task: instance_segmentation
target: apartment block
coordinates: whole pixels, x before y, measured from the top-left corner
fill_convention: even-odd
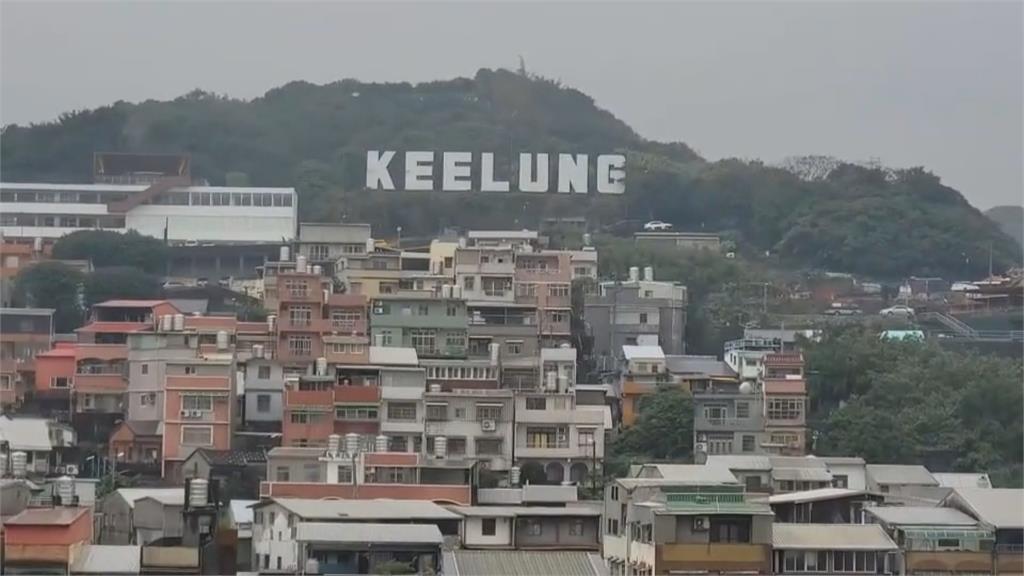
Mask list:
[[[643,280],[637,267],[632,267],[629,272],[629,280],[622,282],[601,282],[597,295],[586,297],[584,317],[593,340],[593,354],[599,370],[614,370],[617,362],[617,355],[623,345],[659,345],[666,354],[678,355],[684,353],[684,341],[687,295],[685,286],[669,282],[655,281],[653,268],[645,267]]]
[[[434,384],[424,395],[425,416],[424,421],[424,431],[427,445],[436,447],[438,438],[445,438],[447,453],[449,457],[476,459],[482,467],[492,470],[507,470],[511,467],[513,459],[514,403],[513,392],[509,390],[473,389],[462,389],[442,390],[440,385]]]
[[[35,308],[0,308],[0,407],[7,408],[18,404],[23,400],[25,393],[34,388],[36,364],[35,359],[37,354],[45,352],[51,349],[53,338],[53,318],[54,310]]]
[[[584,482],[600,468],[604,456],[604,435],[606,424],[606,413],[603,407],[580,406],[575,403],[575,394],[571,389],[559,388],[555,376],[549,376],[543,389],[535,391],[519,391],[515,398],[515,462],[522,470],[523,478],[556,484],[565,481]]]
[[[453,298],[382,296],[373,300],[371,306],[371,337],[375,346],[409,348],[415,349],[420,358],[463,358],[467,355],[468,323],[465,300]]]
[[[666,385],[672,383],[672,376],[666,369],[665,356],[660,346],[637,346],[627,345],[622,347],[622,367],[617,391],[621,401],[621,421],[623,426],[632,426],[638,417],[643,398],[656,392],[659,385]]]
[[[539,332],[542,347],[553,347],[568,341],[570,336],[572,267],[570,253],[563,251],[546,251],[534,252],[520,251],[515,254],[515,268],[514,279],[516,303],[536,306]]]
[[[693,389],[695,454],[699,463],[705,455],[732,454],[752,454],[764,452],[762,445],[766,442],[764,397],[756,382],[712,381],[694,383]]]
[[[298,237],[295,243],[296,254],[304,257],[309,265],[319,265],[327,276],[334,276],[351,267],[350,262],[365,260],[368,253],[374,251],[370,224],[344,223],[300,223]]]

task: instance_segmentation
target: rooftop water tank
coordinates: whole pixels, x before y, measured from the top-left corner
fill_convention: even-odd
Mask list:
[[[298,255],[296,259],[296,272],[301,273],[307,273],[306,264],[306,257],[302,255]]]
[[[378,435],[375,440],[375,452],[388,452],[388,437],[385,435]]]
[[[509,475],[509,479],[512,486],[518,486],[520,482],[521,478],[521,470],[519,466],[514,466],[510,468]]]
[[[27,456],[25,452],[17,451],[11,455],[13,476],[17,478],[25,478],[27,471]]]
[[[327,373],[327,359],[324,357],[318,357],[316,360],[316,366],[315,364],[316,372],[316,376],[325,376]]]
[[[160,315],[160,332],[169,332],[173,330],[173,315]]]
[[[447,454],[447,438],[443,436],[435,437],[434,446],[434,453],[435,457],[440,458],[446,458]]]
[[[229,342],[228,333],[222,330],[217,332],[216,339],[216,343],[218,351],[224,351],[228,350],[229,346]]]
[[[328,453],[334,455],[339,453],[341,445],[341,436],[338,434],[330,434],[328,437]]]
[[[185,318],[184,314],[178,313],[173,316],[173,330],[177,332],[184,331],[185,327]]]
[[[69,476],[62,476],[55,481],[55,490],[62,506],[74,506],[75,484],[74,479]]]
[[[355,433],[349,433],[345,435],[345,452],[350,455],[354,455],[359,452],[360,444],[360,438],[359,434]]]
[[[654,280],[654,272],[653,267],[649,266],[645,266],[643,271],[644,275],[644,280],[649,282]]]
[[[190,483],[189,500],[188,504],[190,508],[200,508],[205,507],[208,503],[208,498],[209,484],[207,480],[200,478],[194,478],[187,480]]]
[[[629,268],[629,280],[634,282],[639,280],[639,267],[634,266]]]

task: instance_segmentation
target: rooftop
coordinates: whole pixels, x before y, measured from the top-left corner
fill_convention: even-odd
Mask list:
[[[798,550],[864,550],[869,551],[898,550],[897,545],[890,539],[881,526],[874,524],[859,525],[855,524],[795,524],[775,523],[772,528],[772,546],[777,549]]]
[[[645,464],[639,467],[636,477],[617,480],[625,486],[634,485],[643,485],[648,482],[652,485],[707,485],[736,484],[737,480],[728,468],[714,465],[680,464]]]
[[[940,486],[956,488],[993,488],[988,474],[982,473],[934,473],[933,471],[932,475]]]
[[[495,230],[472,230],[467,232],[467,237],[471,239],[504,239],[509,238],[527,240],[534,240],[538,238],[538,231],[522,230],[507,231]]]
[[[842,488],[823,488],[769,496],[769,504],[798,503],[813,502],[867,495],[867,491]]]
[[[65,526],[71,524],[83,515],[89,512],[91,508],[81,507],[58,507],[54,508],[29,508],[6,520],[4,526]]]
[[[271,449],[267,454],[268,458],[283,457],[313,458],[317,458],[325,453],[327,447],[299,447],[279,446]]]
[[[950,499],[959,500],[975,516],[983,522],[997,529],[1024,529],[1024,489],[994,489],[972,488],[956,488],[953,493],[947,499],[948,503]]]
[[[301,522],[297,526],[295,539],[300,542],[325,542],[363,544],[392,544],[440,546],[444,539],[438,527],[433,524],[396,524]]]
[[[603,514],[599,505],[594,506],[590,505],[577,504],[562,507],[558,506],[453,506],[449,509],[462,516],[475,517],[523,517],[538,516],[553,517],[574,516],[599,517]]]
[[[137,501],[146,498],[150,498],[158,501],[165,505],[180,506],[184,504],[184,487],[177,487],[175,488],[121,488],[116,491],[125,501],[129,507],[133,507]]]
[[[55,313],[55,309],[41,308],[25,308],[3,307],[0,310],[0,315],[23,315],[46,316],[51,316]]]
[[[145,299],[114,299],[92,305],[95,308],[149,308],[164,304],[170,304],[169,300]]]
[[[133,184],[129,185],[113,184],[36,183],[0,182],[0,189],[35,191],[48,191],[123,192],[141,192],[149,188],[148,184]],[[176,191],[197,192],[277,193],[289,193],[294,194],[294,188],[246,187],[211,186],[184,186],[171,188]]]
[[[665,355],[667,370],[675,375],[692,374],[705,375],[709,377],[732,378],[736,376],[735,372],[723,361],[714,356],[688,355]]]
[[[492,551],[474,550],[457,550],[445,554],[445,572],[457,576],[474,576],[478,575],[499,576],[529,576],[550,575],[571,576],[598,576],[608,573],[599,554],[577,551],[516,551],[496,550]]]
[[[913,506],[882,506],[865,508],[866,512],[874,516],[883,522],[890,525],[941,526],[975,526],[978,522],[966,514],[953,508],[943,507]]]
[[[257,500],[230,500],[229,505],[232,520],[236,526],[243,524],[252,524],[254,519],[254,512],[252,507],[260,502]]]
[[[924,466],[918,465],[872,464],[867,464],[866,469],[867,476],[878,484],[891,484],[937,486],[938,482]]]
[[[769,456],[751,455],[709,455],[707,459],[707,464],[725,467],[731,470],[764,471],[769,471],[773,468]]]
[[[383,365],[418,366],[418,358],[415,348],[384,347],[372,346],[369,349],[369,363]]]
[[[143,322],[123,322],[101,321],[90,322],[90,323],[75,330],[78,333],[128,333],[145,331],[151,328],[151,324]]]
[[[640,359],[643,360],[651,359],[658,360],[664,360],[665,356],[660,346],[639,346],[623,345],[622,349],[624,357],[628,360]]]
[[[459,519],[458,515],[430,501],[408,500],[327,500],[292,498],[275,498],[269,501],[262,502],[256,506],[261,507],[275,503],[287,509],[301,518],[310,520],[341,519],[366,520],[436,520]]]
[[[19,417],[15,418],[5,415],[0,418],[0,440],[8,441],[10,450],[50,451],[54,448],[50,437],[50,428],[49,421],[43,418],[35,417]]]
[[[139,574],[141,569],[141,555],[139,546],[129,545],[98,545],[92,544],[83,547],[81,552],[75,559],[71,568],[71,574]]]

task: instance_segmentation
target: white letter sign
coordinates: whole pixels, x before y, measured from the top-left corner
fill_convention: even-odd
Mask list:
[[[411,151],[405,153],[405,190],[433,190],[432,172],[433,152]]]
[[[548,191],[548,154],[536,154],[537,160],[536,179],[533,178],[533,164],[532,160],[534,155],[527,153],[520,153],[519,180],[519,190],[522,192],[532,192],[543,193]]]
[[[471,178],[471,169],[472,155],[468,152],[443,152],[443,177],[442,190],[447,191],[467,191],[471,190],[472,183]]]
[[[505,181],[496,181],[494,175],[494,153],[483,153],[481,156],[481,191],[486,192],[508,192],[510,188],[509,182]]]
[[[597,192],[605,194],[623,194],[625,191],[625,164],[626,160],[624,155],[614,154],[610,155],[599,155],[597,161]]]
[[[366,183],[367,188],[377,190],[379,185],[385,190],[394,190],[394,185],[390,174],[388,170],[388,165],[395,155],[395,151],[386,151],[381,154],[372,150],[367,152],[367,160]]]
[[[558,177],[558,193],[569,193],[572,191],[585,194],[588,190],[588,156],[584,154],[575,155],[565,154],[559,154]]]

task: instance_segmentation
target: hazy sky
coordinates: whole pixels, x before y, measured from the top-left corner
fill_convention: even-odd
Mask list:
[[[894,167],[924,165],[981,207],[1022,202],[1022,90],[1023,86],[1022,3],[829,2],[537,4],[396,3],[114,2],[3,2],[0,7],[0,119],[4,124],[51,120],[63,111],[108,104],[116,100],[169,99],[196,87],[247,99],[293,79],[322,83],[348,77],[371,81],[420,81],[473,75],[479,67],[516,67],[521,54],[529,70],[582,90],[649,139],[685,141],[710,159],[733,156],[774,161],[789,155],[826,154],[854,160],[876,158]]]

